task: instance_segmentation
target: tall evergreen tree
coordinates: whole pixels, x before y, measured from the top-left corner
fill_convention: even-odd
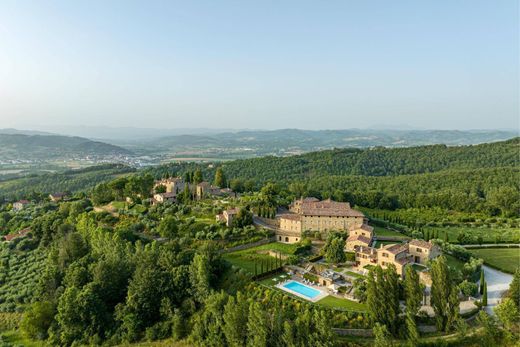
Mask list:
[[[484,271],[485,270],[481,269],[480,276],[480,283],[479,292],[482,296],[484,290],[484,286],[485,280]]]
[[[203,181],[203,177],[202,173],[200,169],[198,169],[194,172],[193,177],[193,182],[194,184],[198,184],[202,182]]]
[[[250,304],[247,325],[247,329],[248,335],[246,347],[247,346],[255,347],[260,346],[266,346],[269,332],[268,329],[265,314],[262,308],[258,302],[255,301]]]
[[[214,184],[216,186],[222,188],[226,187],[226,178],[224,173],[221,167],[219,167],[216,171],[215,175]]]
[[[451,328],[458,310],[459,305],[457,297],[457,288],[453,284],[451,279],[445,256],[440,256],[433,261],[431,267],[432,286],[431,289],[431,303],[434,310],[437,328],[442,331],[447,331]]]

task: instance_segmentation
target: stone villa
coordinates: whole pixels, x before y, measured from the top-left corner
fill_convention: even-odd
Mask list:
[[[224,222],[226,226],[231,227],[233,224],[234,217],[238,214],[239,210],[238,208],[235,208],[231,209],[225,210],[220,214],[216,215],[216,221],[219,222]]]
[[[289,213],[282,214],[277,217],[279,221],[279,228],[276,233],[277,240],[281,242],[290,243],[299,242],[302,237],[302,233],[306,231],[311,231],[324,232],[332,230],[342,231],[347,231],[351,228],[362,225],[366,222],[366,218],[362,212],[352,209],[349,203],[345,202],[337,202],[330,199],[321,201],[312,197],[296,200],[289,206]]]
[[[407,265],[417,264],[426,265],[428,261],[433,259],[440,255],[440,250],[438,246],[426,241],[414,239],[407,243],[397,244],[391,244],[385,245],[381,244],[379,248],[375,248],[367,246],[359,245],[354,246],[355,252],[355,257],[356,265],[360,270],[365,268],[368,265],[374,266],[379,265],[383,268],[387,268],[392,263],[396,268],[396,272],[402,277],[404,277],[405,269]]]

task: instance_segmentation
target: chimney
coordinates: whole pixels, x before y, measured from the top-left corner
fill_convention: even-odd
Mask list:
[[[383,247],[383,243],[380,244],[380,249],[384,248]]]

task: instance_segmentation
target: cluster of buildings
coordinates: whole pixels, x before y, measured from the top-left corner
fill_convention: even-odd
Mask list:
[[[362,212],[352,209],[349,203],[345,202],[337,202],[330,199],[322,201],[312,197],[295,200],[289,207],[289,213],[285,213],[278,216],[279,224],[279,228],[276,233],[277,241],[287,243],[295,243],[300,241],[304,232],[310,230],[320,232],[326,232],[332,230],[340,231],[342,230],[346,231],[353,226],[359,226],[367,223],[367,219]]]
[[[398,274],[403,277],[406,265],[419,264],[425,265],[430,260],[440,255],[440,248],[430,242],[419,240],[412,240],[406,243],[381,245],[377,248],[373,247],[374,241],[373,227],[368,225],[368,220],[362,212],[352,209],[348,203],[334,201],[329,199],[322,201],[315,198],[306,198],[293,201],[289,208],[289,213],[282,214],[277,217],[279,221],[279,227],[276,231],[277,241],[287,243],[299,242],[303,237],[304,232],[310,230],[320,232],[324,232],[332,230],[349,233],[345,245],[345,251],[355,253],[356,268],[363,269],[367,267],[379,265],[383,268],[387,268],[391,263],[395,266]]]
[[[161,186],[165,187],[165,193],[157,193],[153,195],[152,204],[168,202],[177,202],[177,196],[184,191],[186,186],[189,188],[195,199],[199,200],[209,196],[227,196],[236,197],[236,194],[229,188],[222,188],[214,186],[205,181],[197,184],[188,183],[181,177],[173,177],[159,180],[154,183],[154,191]]]

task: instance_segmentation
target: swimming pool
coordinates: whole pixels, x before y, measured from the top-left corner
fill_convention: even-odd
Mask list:
[[[291,281],[283,285],[283,289],[284,288],[297,293],[307,298],[312,299],[313,299],[319,295],[323,293],[322,292],[318,290],[300,283],[295,281]]]

